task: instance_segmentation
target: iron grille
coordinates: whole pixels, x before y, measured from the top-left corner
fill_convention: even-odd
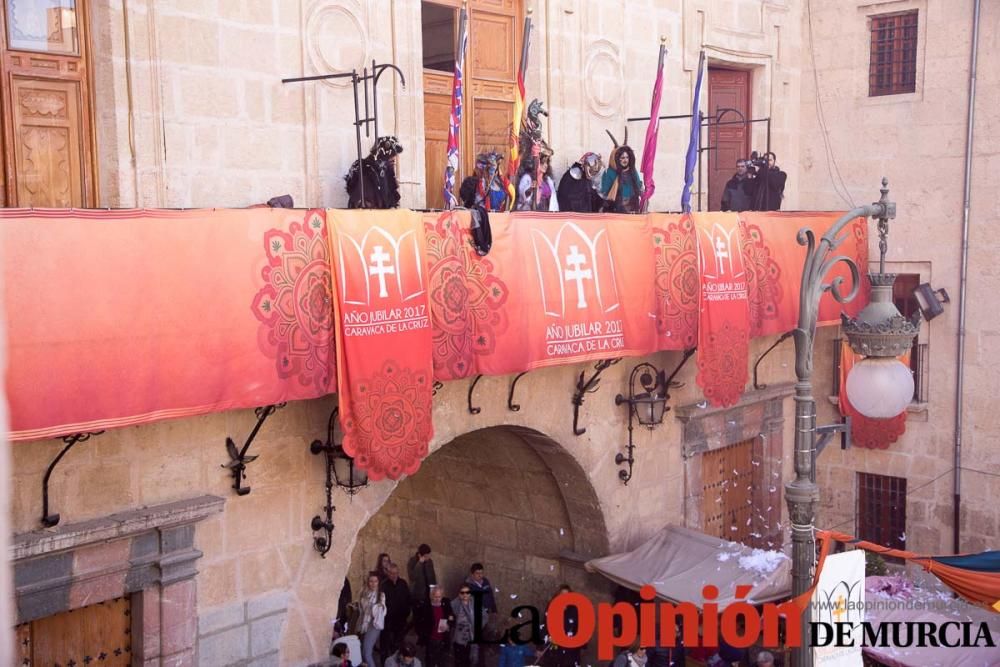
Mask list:
[[[906,494],[907,480],[903,478],[858,472],[857,536],[861,539],[895,549],[906,549]]]
[[[872,17],[871,22],[871,48],[869,78],[869,96],[877,96],[915,92],[917,41],[917,27],[918,11]]]

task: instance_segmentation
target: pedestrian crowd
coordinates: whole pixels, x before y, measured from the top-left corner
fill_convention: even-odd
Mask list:
[[[457,588],[455,598],[447,598],[445,588],[438,581],[429,545],[421,544],[406,562],[408,581],[400,576],[400,568],[387,553],[379,554],[375,567],[366,575],[361,593],[353,600],[349,581],[345,579],[338,606],[330,658],[316,667],[488,667],[579,667],[583,648],[560,647],[551,643],[515,643],[512,629],[523,621],[512,618],[500,624],[494,588],[479,561],[471,565],[467,576]],[[674,645],[668,647],[634,644],[620,653],[609,667],[673,667],[685,665],[686,652],[681,640],[683,627],[678,625]],[[716,649],[693,651],[711,667],[775,667],[776,659],[768,652],[753,653],[724,645]],[[579,628],[578,612],[574,606],[567,606],[562,622],[567,635],[574,636]],[[614,601],[636,603],[635,594],[619,587]],[[555,595],[571,592],[570,586],[562,584]],[[478,618],[476,612],[477,601],[483,606]]]

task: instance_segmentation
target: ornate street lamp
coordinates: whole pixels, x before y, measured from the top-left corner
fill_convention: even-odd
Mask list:
[[[832,255],[848,236],[843,229],[857,217],[874,217],[878,222],[880,257],[879,273],[868,274],[873,287],[871,303],[855,319],[844,319],[845,333],[853,350],[866,357],[851,370],[845,388],[849,401],[861,414],[876,418],[894,417],[902,411],[913,396],[913,380],[909,370],[895,358],[911,346],[919,324],[904,319],[892,303],[892,286],[896,276],[884,273],[889,219],[895,219],[895,204],[888,200],[888,181],[883,177],[880,200],[870,205],[855,208],[837,220],[818,242],[810,229],[800,229],[797,239],[807,250],[801,285],[798,324],[794,332],[797,382],[795,388],[796,422],[794,464],[796,477],[784,487],[791,523],[793,596],[806,593],[811,584],[815,562],[814,520],[820,494],[815,479],[815,459],[817,448],[816,405],[811,386],[814,341],[820,299],[827,290],[838,303],[847,303],[856,296],[860,283],[859,267],[845,255]],[[800,646],[792,651],[793,667],[812,667],[813,657],[809,641],[810,608],[807,604],[802,620]],[[841,293],[842,277],[823,282],[829,271],[841,261],[849,267],[852,280],[850,293]],[[820,427],[825,439],[830,435],[835,427]]]

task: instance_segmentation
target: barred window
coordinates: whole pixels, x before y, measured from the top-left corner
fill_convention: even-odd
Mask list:
[[[858,472],[858,491],[857,536],[861,539],[896,549],[906,549],[906,494],[907,480],[903,478]]]
[[[917,29],[918,11],[877,16],[871,18],[871,51],[869,77],[869,96],[877,96],[915,92],[917,41]]]

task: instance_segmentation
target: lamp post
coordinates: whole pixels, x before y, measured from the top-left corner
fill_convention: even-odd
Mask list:
[[[895,218],[895,203],[888,201],[888,181],[883,177],[880,201],[856,208],[839,218],[817,243],[811,229],[801,229],[796,240],[807,248],[801,286],[798,324],[794,332],[796,358],[794,479],[784,486],[791,524],[793,596],[799,596],[810,589],[815,561],[814,520],[820,492],[815,481],[815,459],[817,448],[816,406],[811,383],[815,333],[821,296],[828,291],[838,303],[847,303],[856,296],[860,283],[859,267],[847,256],[833,254],[848,236],[842,233],[849,223],[859,217],[874,217],[878,222],[880,257],[879,273],[869,274],[873,289],[871,302],[854,321],[845,319],[844,330],[852,349],[867,357],[853,368],[847,383],[848,398],[859,412],[870,417],[893,416],[881,413],[895,409],[904,398],[908,403],[913,391],[912,375],[908,387],[891,360],[907,348],[916,334],[917,323],[905,320],[892,303],[892,285],[896,276],[884,273],[887,244],[888,221]],[[793,667],[813,667],[813,654],[808,642],[812,607],[807,605],[802,618],[800,646],[792,651]],[[841,261],[849,267],[853,284],[846,295],[841,292],[843,277],[823,282],[830,270]],[[852,382],[854,371],[863,366],[862,374]],[[873,383],[879,387],[878,392],[866,391]]]

